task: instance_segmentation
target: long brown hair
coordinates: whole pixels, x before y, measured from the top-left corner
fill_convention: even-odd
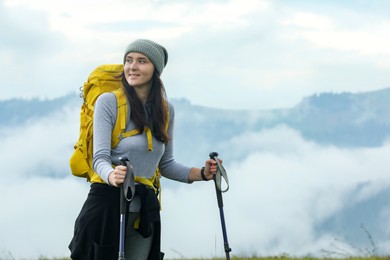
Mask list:
[[[133,87],[129,85],[125,77],[122,74],[122,81],[125,91],[125,93],[129,102],[131,112],[130,117],[133,121],[137,129],[143,133],[144,127],[149,127],[152,131],[155,138],[165,143],[167,143],[170,139],[167,132],[166,125],[167,120],[169,120],[168,115],[168,106],[166,98],[166,93],[165,88],[161,79],[155,69],[152,79],[152,84],[147,103],[147,107],[149,107],[149,120],[145,113],[144,106],[141,101],[138,97]]]

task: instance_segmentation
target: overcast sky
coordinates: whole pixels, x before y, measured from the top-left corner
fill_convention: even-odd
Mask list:
[[[130,41],[139,38],[152,39],[167,47],[170,61],[162,75],[170,98],[188,98],[192,103],[212,107],[257,109],[291,107],[304,97],[318,92],[369,91],[390,86],[388,75],[390,64],[390,19],[389,15],[390,2],[381,0],[314,1],[297,0],[293,1],[281,0],[181,1],[135,0],[131,1],[113,0],[107,6],[107,1],[49,0],[0,0],[0,23],[2,29],[0,33],[0,74],[3,86],[0,99],[15,97],[54,97],[77,91],[93,68],[103,63],[120,63],[125,48]]]

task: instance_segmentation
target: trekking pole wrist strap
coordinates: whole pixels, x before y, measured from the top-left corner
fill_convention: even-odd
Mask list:
[[[205,169],[205,167],[202,167],[200,172],[201,176],[204,181],[209,181],[206,177],[204,173]]]

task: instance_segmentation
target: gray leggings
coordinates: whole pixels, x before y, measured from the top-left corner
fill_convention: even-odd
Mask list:
[[[151,236],[147,238],[145,238],[137,231],[133,227],[135,219],[139,216],[139,213],[129,212],[128,215],[128,219],[126,225],[125,251],[125,256],[127,260],[147,260],[151,247],[153,239],[154,233],[154,227],[151,228],[153,232]]]

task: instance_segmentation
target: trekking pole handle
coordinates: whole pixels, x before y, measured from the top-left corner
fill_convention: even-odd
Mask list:
[[[127,157],[119,157],[119,160],[121,165],[126,166],[126,161],[129,161],[129,158]]]
[[[120,210],[121,214],[125,214],[126,209],[126,205],[124,201],[125,200],[124,195],[123,183],[120,187]],[[120,164],[124,166],[127,166],[126,162],[129,161],[128,157],[119,157]]]
[[[219,208],[221,208],[223,207],[223,203],[222,194],[220,190],[218,188],[216,177],[216,175],[214,175],[213,178],[215,186],[217,199],[218,204]],[[217,160],[218,160],[218,153],[216,152],[211,152],[209,155],[210,159]]]
[[[211,152],[209,155],[210,159],[217,160],[218,160],[218,153],[216,152]],[[216,175],[215,176],[214,174],[213,179],[216,183]]]
[[[216,160],[213,158],[218,157],[218,153],[216,152],[211,152],[209,155],[210,158]]]

